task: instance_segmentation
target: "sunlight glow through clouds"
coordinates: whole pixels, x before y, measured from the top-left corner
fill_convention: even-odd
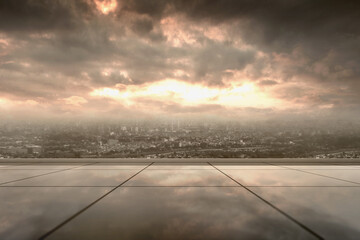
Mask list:
[[[88,101],[85,99],[81,97],[77,96],[72,96],[67,98],[61,99],[63,100],[65,104],[70,105],[76,106],[79,107],[83,104],[87,103]]]
[[[110,13],[111,12],[115,11],[115,10],[117,7],[117,1],[115,0],[95,0],[95,3],[98,10],[102,12],[102,13],[106,15]]]
[[[30,99],[22,101],[16,101],[3,98],[0,98],[0,108],[3,109],[10,109],[16,106],[28,107],[32,107],[40,105],[38,104],[40,103],[34,100],[30,100]]]
[[[127,85],[117,84],[115,88],[101,88],[93,90],[90,94],[90,96],[97,97],[104,97],[114,99],[125,103],[128,105],[136,104],[136,98],[147,98],[164,102],[175,102],[182,105],[189,106],[195,106],[203,104],[218,104],[233,107],[271,107],[280,105],[276,99],[271,99],[264,94],[258,91],[256,86],[251,83],[235,84],[226,88],[221,88],[209,87],[197,84],[192,84],[175,80],[166,80],[148,84],[138,85]]]
[[[9,102],[5,99],[1,99],[0,97],[0,108],[4,108],[7,107],[8,103]]]

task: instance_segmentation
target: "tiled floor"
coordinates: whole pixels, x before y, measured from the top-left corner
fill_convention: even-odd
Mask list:
[[[102,163],[59,164],[55,163],[0,164],[0,239],[155,239],[360,239],[360,165],[306,165],[266,163],[262,164],[220,163],[212,162],[210,158],[208,163]]]

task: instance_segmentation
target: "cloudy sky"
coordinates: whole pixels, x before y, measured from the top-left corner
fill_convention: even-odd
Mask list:
[[[360,1],[303,0],[143,0],[0,0],[0,114],[8,116],[81,116],[90,117],[169,116],[219,116],[231,118],[248,116],[252,117],[288,114],[315,115],[321,113],[337,116],[344,114],[355,115],[360,112]]]

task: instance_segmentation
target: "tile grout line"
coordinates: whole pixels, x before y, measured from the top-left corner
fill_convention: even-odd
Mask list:
[[[286,168],[282,166],[278,166],[285,169],[273,169],[263,168],[265,169],[259,168],[222,168],[225,170],[235,170],[250,171],[257,170],[266,171],[291,170],[297,170],[293,168]],[[213,169],[179,169],[171,168],[173,169],[168,168],[170,169],[148,169],[148,171],[174,171],[178,170],[185,171],[216,171]],[[139,170],[142,168],[135,169],[127,168],[129,169],[122,168],[124,169],[110,169],[93,168],[89,169],[76,169],[76,171],[92,171],[96,170],[107,171],[124,171],[135,170]],[[37,170],[59,170],[57,169],[52,168],[46,169],[39,168],[33,169],[0,169],[0,174],[2,170],[3,171],[10,171],[8,170],[15,171],[19,171],[32,170],[30,171]],[[323,169],[316,168],[312,169],[300,169],[303,170],[319,170],[338,171],[351,171],[360,170],[359,168],[355,169]],[[85,167],[83,166],[78,166],[81,167]]]
[[[214,171],[214,169],[178,169],[172,168],[174,169],[148,169],[148,171],[173,171],[177,170],[186,171]],[[78,171],[91,171],[95,170],[108,171],[124,171],[135,170],[139,170],[143,168],[141,167],[142,168],[134,169],[94,169],[75,169]],[[39,168],[37,169],[0,169],[0,172],[4,170],[18,171],[31,170],[57,170],[55,169],[43,169]],[[257,170],[255,169],[243,169],[246,170]],[[273,170],[271,169],[264,169],[267,170]],[[78,166],[81,167],[85,167],[83,166]]]
[[[360,185],[360,183],[347,180],[335,177],[325,175],[311,172],[306,171],[301,169],[291,168],[292,167],[279,166],[274,164],[268,163],[269,164],[275,166],[281,167],[287,169],[293,170],[305,173],[314,175],[323,177],[332,179],[345,182],[354,184],[359,185]]]
[[[188,186],[184,185],[178,186],[180,185],[168,186],[152,186],[141,185],[137,186],[120,186],[123,188],[170,188],[177,188],[175,187],[184,188],[220,188],[218,187],[225,188],[237,188],[241,186],[221,186],[223,185],[215,186],[217,185],[211,186]],[[2,188],[54,188],[52,187],[59,188],[112,188],[117,187],[117,185],[105,186],[107,185],[99,186],[100,185],[94,186],[85,186],[87,185],[77,186],[23,186],[19,185],[21,186],[0,186],[0,190]],[[350,186],[353,187],[359,187],[357,186]]]
[[[319,239],[323,240],[324,238],[308,227],[291,216],[282,210],[253,191],[236,180],[229,175],[224,172],[213,165],[209,162],[208,163],[209,165],[213,167],[221,173],[229,178],[236,183],[241,186],[249,192],[268,205],[279,212],[280,213],[293,222],[303,229],[305,230]]]
[[[8,166],[2,168],[2,169],[6,170],[5,169],[18,166],[26,165],[26,163],[17,163],[13,164],[9,164]]]
[[[46,238],[53,233],[62,227],[88,209],[110,194],[123,185],[139,174],[150,166],[155,163],[153,162],[148,165],[130,177],[126,180],[121,183],[112,189],[108,192],[103,195],[99,198],[94,201],[82,209],[77,212],[73,215],[46,233],[39,238],[39,240],[42,240]]]
[[[48,175],[56,173],[70,170],[81,167],[94,164],[95,163],[92,163],[88,164],[90,163],[86,164],[70,168],[62,169],[55,171],[45,173],[33,176],[28,177],[15,180],[5,182],[1,183],[0,182],[0,186],[7,184],[16,182],[25,180],[34,178]],[[24,171],[30,171],[33,169],[24,169]]]
[[[266,185],[244,185],[245,187],[260,188],[315,188],[360,188],[360,186],[350,185],[343,186],[333,185],[324,186],[320,185],[315,185],[310,186],[304,185],[284,185],[280,186]],[[45,186],[41,186],[21,185],[18,185],[14,186],[0,186],[0,190],[2,188],[51,188],[104,188],[113,188],[117,186],[115,185],[94,185],[96,186],[88,185],[73,185],[65,186],[67,185]],[[242,186],[225,186],[221,185],[217,186],[216,185],[210,186],[206,185],[202,186],[201,185],[195,186],[178,185],[170,186],[142,185],[137,185],[139,186],[122,186],[120,187],[127,188],[144,188],[142,187],[151,188],[166,187],[193,188],[231,188],[244,187]]]

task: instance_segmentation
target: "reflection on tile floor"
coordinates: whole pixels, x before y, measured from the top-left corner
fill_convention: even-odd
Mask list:
[[[214,167],[205,163],[192,164],[184,163],[156,163],[151,165],[145,163],[127,164],[101,163],[83,164],[38,164],[0,165],[0,239],[41,239],[323,239],[360,239],[360,170],[358,165],[339,166],[331,165],[321,165],[233,164],[213,163]],[[9,180],[14,182],[6,184]]]
[[[152,165],[146,170],[214,170],[214,168],[208,164],[206,163],[190,164],[184,163],[186,164],[177,163],[173,164],[165,163],[156,163]]]
[[[0,164],[0,169],[3,168],[10,168],[18,165],[20,164],[15,164],[17,163],[13,164]]]
[[[116,190],[113,194],[74,220],[52,235],[49,239],[151,239],[177,239],[181,240],[186,239],[279,239],[283,238],[290,239],[316,239],[307,232],[249,193],[245,189],[236,187],[226,188],[209,187],[205,188],[193,188],[189,187],[175,188],[124,188]]]
[[[262,164],[262,165],[255,164],[251,165],[243,165],[225,164],[212,164],[219,169],[224,170],[282,170],[283,168],[278,166],[266,165]]]
[[[21,179],[28,178],[45,174],[50,173],[55,171],[57,170],[10,170],[6,168],[4,169],[0,169],[0,184],[3,184]]]
[[[353,169],[349,170],[349,169],[344,170],[342,169],[336,170],[338,169],[329,169],[331,170],[325,169],[320,169],[322,170],[314,169],[307,169],[306,172],[312,173],[323,176],[327,176],[329,177],[342,179],[348,181],[354,182],[355,183],[360,184],[360,177],[359,170]]]
[[[10,166],[7,168],[5,169],[18,170],[57,170],[73,168],[79,167],[84,165],[86,164],[20,164],[18,165],[14,165]]]
[[[73,214],[86,206],[97,198],[108,192],[112,188],[69,188],[65,187],[57,188],[38,188],[0,187],[0,197],[1,201],[0,208],[0,239],[4,240],[7,239],[11,240],[26,239],[38,239],[41,235],[50,230],[62,221],[68,218]]]
[[[315,187],[301,188],[289,187],[275,188],[253,187],[252,190],[261,196],[296,218],[314,230],[326,239],[360,239],[360,210],[359,206],[360,198],[360,187],[333,187],[329,188],[323,187]]]
[[[352,186],[356,184],[350,183],[345,181],[341,181],[333,179],[304,172],[293,170],[288,169],[276,170],[235,170],[228,169],[222,171],[227,174],[236,180],[240,183],[245,186]]]
[[[122,170],[139,170],[147,166],[147,164],[141,163],[137,163],[129,165],[130,164],[123,164],[105,163],[97,163],[95,164],[91,164],[77,168],[79,170],[91,170],[95,169],[100,170],[117,170],[115,169]]]
[[[225,176],[215,169],[211,170],[184,170],[174,169],[172,170],[147,170],[141,173],[125,184],[124,186],[238,186],[235,182]]]
[[[343,166],[325,165],[327,166],[321,165],[284,165],[280,165],[280,167],[294,169],[305,170],[309,169],[314,170],[352,170],[357,169],[357,166],[345,165],[347,166]]]
[[[90,170],[82,170],[74,169],[72,170],[59,172],[52,174],[15,182],[4,185],[9,186],[111,186],[115,187],[116,186],[130,177],[135,174],[139,170],[120,170],[116,169],[112,170],[98,170],[94,169]]]

